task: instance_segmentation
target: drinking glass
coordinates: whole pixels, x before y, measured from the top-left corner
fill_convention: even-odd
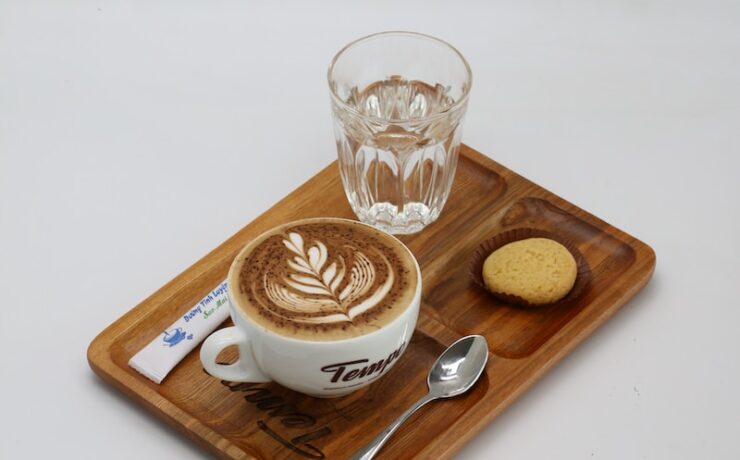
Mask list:
[[[465,111],[472,80],[471,68],[460,52],[440,39],[412,32],[384,32],[358,39],[341,49],[331,63],[328,73],[335,133],[341,177],[348,200],[359,220],[394,234],[416,233],[438,218],[449,195],[455,173]]]

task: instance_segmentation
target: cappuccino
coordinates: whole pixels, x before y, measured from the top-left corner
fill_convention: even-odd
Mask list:
[[[346,339],[364,335],[382,328],[394,320],[412,304],[417,291],[418,267],[410,251],[394,237],[364,224],[346,220],[318,218],[302,220],[278,227],[262,235],[249,244],[234,263],[229,280],[232,285],[232,294],[240,298],[233,304],[258,325],[275,333],[292,338],[313,341],[330,341]]]

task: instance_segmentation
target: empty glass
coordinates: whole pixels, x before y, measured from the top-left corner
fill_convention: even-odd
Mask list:
[[[472,79],[469,65],[457,50],[443,41],[426,35],[408,32],[385,32],[364,37],[345,46],[333,59],[328,72],[335,132],[341,176],[350,205],[361,221],[395,234],[405,234],[418,232],[438,217],[449,195],[455,172],[464,116]]]

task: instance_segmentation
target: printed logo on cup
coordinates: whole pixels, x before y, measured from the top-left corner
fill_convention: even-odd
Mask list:
[[[331,378],[331,383],[342,382],[349,382],[358,379],[363,380],[356,384],[361,384],[371,380],[383,374],[386,368],[398,358],[404,350],[406,343],[404,342],[399,348],[394,351],[386,358],[373,363],[372,364],[368,358],[336,363],[321,367],[321,371],[330,374]],[[325,388],[326,390],[346,388],[349,386],[335,386]]]

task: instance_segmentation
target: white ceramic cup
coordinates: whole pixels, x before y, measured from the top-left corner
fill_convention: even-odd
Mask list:
[[[388,235],[399,247],[408,252],[414,263],[417,279],[416,290],[411,302],[398,317],[378,330],[352,338],[330,341],[311,341],[284,336],[269,330],[251,320],[238,305],[242,297],[234,294],[239,278],[239,260],[243,259],[250,250],[277,229],[273,229],[262,234],[243,248],[232,265],[227,278],[231,315],[234,325],[214,332],[204,342],[201,348],[200,357],[205,370],[214,377],[234,382],[265,382],[274,381],[288,388],[314,397],[336,397],[348,394],[369,384],[385,374],[398,360],[411,340],[418,316],[422,287],[421,272],[415,258],[402,242]],[[215,359],[221,351],[235,344],[239,351],[239,358],[235,363],[228,365],[218,364]],[[366,225],[355,221],[336,218],[320,218],[297,221],[284,225],[291,225],[318,220],[341,224]]]

